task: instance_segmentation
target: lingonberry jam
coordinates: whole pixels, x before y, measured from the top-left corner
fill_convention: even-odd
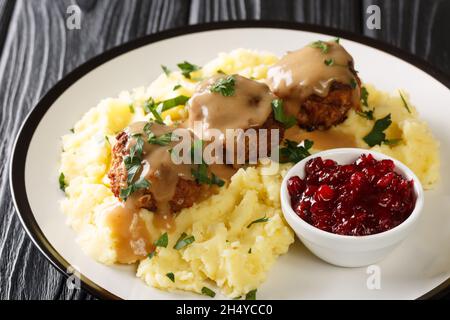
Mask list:
[[[376,160],[371,154],[362,155],[351,164],[340,165],[329,159],[324,160],[320,157],[313,158],[306,163],[304,180],[295,175],[289,179],[287,185],[291,200],[291,205],[298,216],[310,224],[322,230],[337,234],[359,236],[375,234],[391,229],[405,221],[411,214],[415,206],[415,198],[413,184],[413,180],[409,181],[399,174],[394,172],[395,166],[392,160]]]

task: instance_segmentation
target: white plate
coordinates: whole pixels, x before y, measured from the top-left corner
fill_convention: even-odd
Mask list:
[[[450,267],[450,163],[444,159],[450,159],[450,103],[449,79],[439,74],[427,65],[399,51],[368,39],[340,32],[310,26],[251,22],[197,26],[169,31],[146,37],[111,50],[85,64],[67,76],[46,95],[29,115],[17,139],[11,166],[11,185],[17,210],[27,232],[46,257],[64,273],[69,265],[75,266],[81,273],[84,287],[100,297],[132,299],[197,299],[205,297],[185,292],[165,292],[146,286],[143,281],[135,277],[134,266],[104,266],[87,257],[75,242],[75,234],[66,224],[58,203],[62,196],[57,184],[58,161],[61,147],[60,137],[88,110],[105,97],[115,96],[121,91],[148,84],[161,72],[160,65],[173,65],[185,59],[200,65],[214,58],[220,52],[242,47],[271,51],[279,55],[319,39],[341,36],[343,44],[353,56],[362,79],[384,90],[392,91],[400,87],[409,92],[413,104],[417,106],[422,118],[428,122],[434,134],[441,141],[442,180],[435,190],[426,192],[424,212],[416,232],[378,265],[381,275],[381,289],[368,289],[367,282],[370,276],[365,268],[338,268],[319,260],[297,241],[284,256],[280,257],[270,272],[267,280],[258,290],[258,299],[328,299],[332,298],[353,299],[413,299],[432,294],[449,287]],[[408,62],[373,47],[382,48],[413,63]],[[437,77],[438,81],[423,70]]]

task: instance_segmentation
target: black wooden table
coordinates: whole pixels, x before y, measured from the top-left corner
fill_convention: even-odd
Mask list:
[[[85,61],[107,49],[141,36],[167,29],[206,22],[230,20],[275,20],[304,22],[342,29],[380,39],[401,48],[426,60],[446,74],[450,74],[450,1],[445,0],[218,0],[45,0],[0,0],[0,138],[0,299],[94,299],[86,291],[68,289],[65,279],[40,253],[29,240],[15,214],[9,189],[8,164],[13,140],[26,114],[53,85],[66,74]],[[366,23],[368,6],[376,4],[381,8],[381,30],[369,30]],[[68,6],[77,4],[81,10],[81,29],[69,30],[66,24]]]

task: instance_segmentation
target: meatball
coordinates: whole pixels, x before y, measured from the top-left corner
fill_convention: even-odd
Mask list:
[[[205,80],[199,85],[188,103],[189,113],[188,125],[196,135],[207,141],[214,139],[217,143],[222,143],[228,164],[238,167],[244,163],[238,163],[237,149],[238,141],[244,144],[244,157],[248,162],[250,154],[260,155],[261,133],[258,129],[268,129],[266,137],[267,157],[271,154],[271,146],[272,130],[278,130],[278,144],[282,139],[284,132],[282,125],[274,120],[271,102],[276,98],[266,84],[237,75],[218,75]],[[255,144],[248,138],[251,133],[250,129],[256,130]]]
[[[343,84],[338,82],[333,82],[327,95],[323,97],[313,94],[300,104],[299,110],[296,114],[297,121],[299,126],[308,130],[323,129],[327,129],[342,122],[346,119],[348,111],[354,106],[353,97],[353,90],[350,85]]]
[[[268,83],[273,93],[284,101],[285,112],[296,117],[299,126],[308,130],[325,130],[345,120],[348,112],[351,108],[360,109],[360,90],[361,82],[354,68],[353,57],[337,42],[325,42],[319,41],[297,51],[289,52],[276,64],[268,70]]]
[[[177,212],[184,208],[190,207],[198,200],[204,196],[207,186],[201,185],[188,177],[179,177],[175,183],[173,195],[168,201],[168,203],[163,203],[157,200],[152,187],[136,191],[135,196],[133,196],[133,205],[139,208],[144,208],[156,212],[160,210],[159,206],[164,206],[168,205],[171,213]],[[111,189],[115,196],[120,199],[120,191],[128,186],[127,180],[128,174],[123,161],[130,151],[129,146],[129,140],[130,136],[128,132],[122,131],[116,137],[116,142],[112,149],[112,161],[108,176],[110,180]],[[153,184],[157,184],[156,180],[160,178],[156,171],[146,178]],[[172,181],[167,181],[168,185]],[[167,150],[163,150],[167,153]]]

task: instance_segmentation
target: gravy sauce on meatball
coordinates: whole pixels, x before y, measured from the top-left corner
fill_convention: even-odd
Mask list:
[[[267,85],[238,75],[234,75],[234,92],[230,95],[224,95],[210,89],[221,79],[225,79],[227,75],[218,75],[205,80],[199,84],[194,94],[188,102],[189,115],[188,124],[194,131],[197,136],[202,136],[204,140],[212,138],[211,129],[217,129],[221,131],[224,139],[226,133],[226,129],[244,129],[261,127],[265,123],[272,111],[271,103],[274,98]],[[198,133],[194,124],[198,120],[202,125]]]
[[[269,85],[274,94],[284,100],[286,112],[297,117],[298,123],[301,127],[313,130],[317,128],[326,129],[333,125],[343,121],[348,110],[352,107],[359,108],[360,102],[360,81],[354,69],[353,57],[337,42],[331,41],[329,42],[320,42],[322,46],[310,45],[298,50],[287,53],[280,61],[269,69],[267,79]]]

